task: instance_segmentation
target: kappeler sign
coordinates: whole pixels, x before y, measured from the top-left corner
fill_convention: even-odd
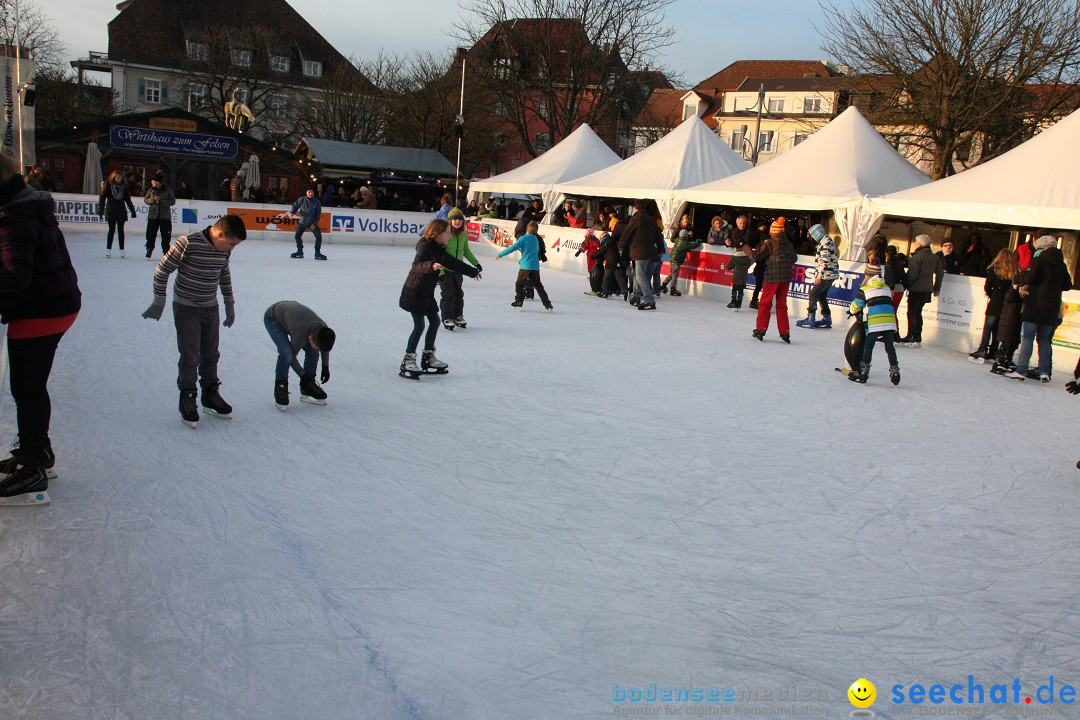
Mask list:
[[[237,139],[222,136],[124,126],[111,126],[110,131],[110,145],[115,149],[131,150],[158,153],[166,153],[209,158],[235,159],[239,152],[239,144]]]

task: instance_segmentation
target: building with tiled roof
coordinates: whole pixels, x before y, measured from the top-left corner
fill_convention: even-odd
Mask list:
[[[340,68],[345,72],[359,72],[285,0],[231,0],[227,5],[214,0],[126,0],[116,5],[120,13],[108,23],[109,43],[108,56],[92,52],[86,69],[112,72],[112,86],[124,111],[150,111],[175,105],[220,121],[224,120],[224,104],[231,99],[241,102],[255,114],[254,129],[268,135],[286,132],[286,118],[323,92],[327,77]]]

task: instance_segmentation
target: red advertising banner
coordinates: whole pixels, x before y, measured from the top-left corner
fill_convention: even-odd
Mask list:
[[[271,209],[244,207],[227,207],[227,213],[239,216],[242,220],[247,231],[280,231],[294,233],[299,223],[297,218],[289,216],[287,212],[276,213]],[[331,217],[329,213],[323,212],[317,225],[323,233],[329,233],[331,228]]]
[[[733,274],[728,265],[731,254],[696,252],[689,252],[680,268],[679,277],[687,280],[731,287]],[[665,262],[661,270],[662,274],[670,274],[669,263]]]

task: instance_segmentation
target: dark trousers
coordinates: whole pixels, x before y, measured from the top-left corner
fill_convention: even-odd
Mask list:
[[[924,307],[932,298],[932,291],[909,291],[908,296],[908,332],[906,337],[912,341],[921,343],[922,339],[923,320],[922,313]]]
[[[830,279],[812,285],[811,289],[808,296],[808,314],[814,312],[819,305],[822,317],[831,317],[831,312],[827,300],[828,293],[836,279]]]
[[[58,344],[64,333],[47,336],[21,339],[8,338],[7,346],[8,350],[11,394],[16,404],[17,425],[19,440],[19,449],[28,453],[38,453],[50,447],[49,430],[51,415],[51,400],[46,387]]]
[[[171,240],[172,225],[171,218],[164,219],[147,219],[146,242],[146,249],[148,253],[152,253],[159,231],[161,238],[161,249],[163,254],[167,253],[170,246]]]
[[[731,302],[741,308],[744,296],[745,284],[740,285],[733,285],[731,291]]]
[[[107,249],[111,249],[113,244],[114,232],[117,238],[119,250],[125,250],[125,239],[124,226],[126,222],[126,217],[118,219],[107,217],[108,226],[107,241]]]
[[[443,318],[454,319],[463,316],[464,297],[462,288],[463,282],[463,277],[460,273],[447,271],[439,280],[441,291],[440,310]]]
[[[220,355],[219,350],[219,309],[217,305],[210,307],[196,307],[173,303],[173,310],[179,354],[177,385],[181,391],[196,389],[197,381],[205,388],[218,383],[217,367]]]
[[[866,334],[862,356],[862,362],[868,365],[871,363],[874,346],[879,341],[885,345],[887,355],[891,366],[898,366],[898,362],[894,344],[894,336],[895,334],[893,330],[873,332]]]
[[[625,295],[627,292],[627,278],[625,268],[617,266],[616,261],[608,261],[605,265],[602,288],[602,292],[606,295],[611,295],[616,286],[620,295]]]
[[[407,348],[407,354],[416,354],[420,336],[424,333],[425,318],[427,322],[427,330],[425,338],[425,350],[434,349],[434,345],[440,323],[439,313],[433,309],[431,312],[426,314],[417,312],[411,312],[414,324],[414,328],[409,337]]]
[[[296,245],[298,251],[303,251],[303,246],[302,235],[306,230],[310,229],[314,235],[315,241],[315,254],[321,253],[322,233],[317,223],[307,226],[298,226],[295,233],[294,238]]]
[[[540,274],[538,270],[529,270],[519,269],[515,286],[515,302],[523,302],[524,298],[524,291],[526,280],[531,280],[533,286],[545,307],[551,305],[549,298],[540,278]]]
[[[998,343],[998,335],[999,315],[992,315],[986,314],[984,322],[984,327],[979,347],[988,350],[995,350]]]

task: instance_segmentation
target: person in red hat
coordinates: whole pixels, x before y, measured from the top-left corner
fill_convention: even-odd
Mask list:
[[[785,230],[785,217],[779,217],[771,224],[769,237],[759,250],[758,254],[759,260],[767,254],[767,258],[763,277],[757,279],[762,285],[762,292],[758,308],[756,327],[753,333],[754,338],[763,341],[768,328],[774,297],[776,302],[777,324],[781,339],[790,345],[790,328],[787,304],[787,295],[792,276],[792,270],[797,258],[796,252],[787,237]]]

